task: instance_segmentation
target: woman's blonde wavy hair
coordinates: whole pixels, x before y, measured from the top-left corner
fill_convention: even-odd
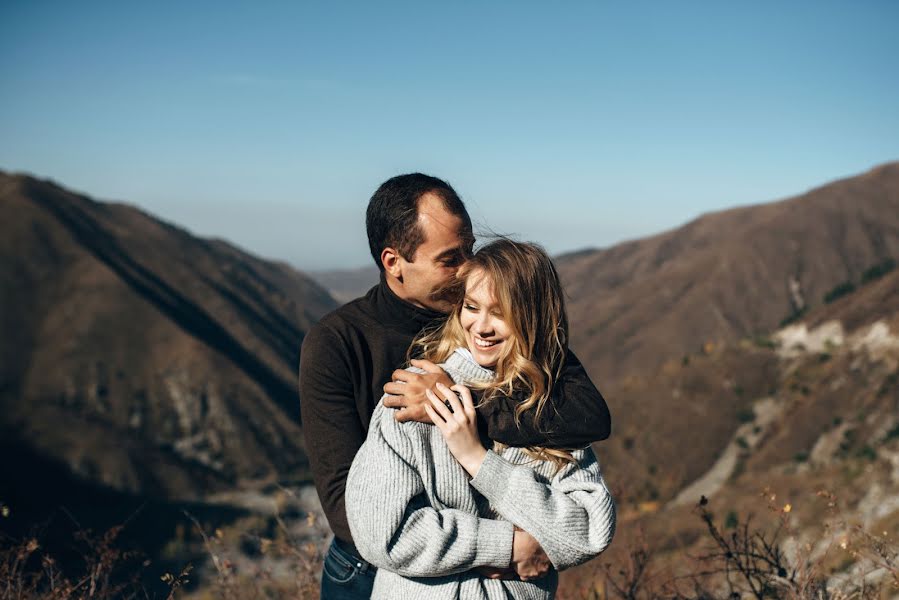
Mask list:
[[[495,367],[496,378],[491,382],[477,387],[484,390],[479,406],[487,405],[500,395],[507,396],[520,391],[527,393],[527,398],[515,408],[515,423],[520,425],[521,414],[533,410],[536,426],[540,426],[553,385],[559,378],[563,361],[568,349],[568,324],[562,288],[556,268],[540,245],[501,238],[482,247],[460,269],[445,291],[447,297],[452,299],[454,307],[447,320],[438,329],[422,333],[412,345],[409,352],[436,363],[444,362],[459,347],[467,347],[467,341],[460,319],[467,284],[474,278],[484,278],[491,287],[501,311],[501,315],[513,333]],[[559,468],[574,460],[571,451],[538,447],[526,449],[531,458],[551,461]]]

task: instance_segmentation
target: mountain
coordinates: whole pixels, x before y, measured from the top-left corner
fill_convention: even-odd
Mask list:
[[[716,525],[728,541],[741,534],[740,524],[749,523],[749,530],[770,537],[779,530],[786,563],[802,568],[808,577],[824,577],[832,591],[859,583],[869,573],[871,585],[899,574],[896,556],[899,534],[899,269],[889,262],[868,272],[854,287],[794,322],[769,333],[727,344],[708,347],[610,387],[610,394],[622,408],[617,414],[615,435],[597,447],[604,475],[613,488],[620,514],[616,541],[601,561],[627,573],[637,550],[647,547],[651,561],[638,598],[663,596],[659,582],[692,581],[697,573],[709,571],[709,564],[696,560],[715,546],[706,526],[697,516],[697,503],[705,496]],[[599,565],[593,564],[566,574],[560,594],[593,587],[600,575]]]
[[[899,163],[894,162],[782,201],[707,214],[675,230],[601,250],[589,250],[559,257],[557,262],[568,294],[573,346],[597,380],[606,385],[697,351],[708,342],[721,344],[774,329],[786,319],[823,304],[823,297],[842,283],[858,281],[866,270],[899,255]]]
[[[575,348],[597,378],[613,413],[614,435],[597,448],[609,481],[614,483],[624,518],[642,523],[687,518],[682,510],[702,496],[720,495],[734,506],[748,507],[755,492],[746,491],[761,481],[791,481],[792,489],[811,489],[831,481],[820,471],[834,460],[852,460],[880,446],[885,431],[896,425],[899,393],[899,269],[899,163],[892,163],[778,203],[730,210],[705,216],[677,230],[600,251],[587,251],[558,260],[571,298],[571,322]],[[814,461],[818,480],[793,472],[803,461]],[[821,461],[817,448],[830,448],[831,456]],[[659,510],[659,517],[640,517]],[[590,294],[597,294],[591,312]],[[835,439],[847,432],[851,439]]]
[[[59,462],[83,479],[118,491],[174,499],[191,499],[242,481],[303,474],[306,468],[296,386],[300,344],[310,325],[337,304],[323,288],[287,265],[260,260],[221,240],[204,240],[128,205],[98,202],[47,181],[0,173],[0,329],[0,429],[4,440],[45,459]]]
[[[635,508],[642,502],[669,501],[708,472],[740,435],[750,441],[765,431],[767,448],[780,447],[778,460],[790,459],[797,453],[809,451],[816,437],[830,426],[837,413],[849,413],[865,405],[865,396],[880,393],[890,401],[881,407],[885,415],[899,408],[899,387],[894,386],[899,367],[899,269],[861,286],[858,290],[832,303],[813,310],[806,318],[766,335],[745,338],[731,344],[710,346],[610,386],[606,394],[622,409],[616,412],[615,435],[599,447],[607,466],[622,477],[609,476],[625,485],[621,496]],[[783,438],[775,444],[768,443],[775,430]],[[783,406],[796,403],[795,412],[783,411]],[[706,496],[712,495],[708,487],[698,486]],[[743,448],[731,447],[734,457]],[[737,432],[758,426],[761,430]]]
[[[618,504],[620,521],[615,543],[602,560],[565,575],[560,593],[576,596],[606,577],[599,563],[612,565],[612,573],[632,573],[642,547],[652,559],[640,598],[671,594],[656,586],[661,582],[688,582],[709,567],[694,558],[708,555],[712,541],[695,508],[704,495],[728,538],[748,519],[769,536],[782,518],[788,539],[808,543],[806,556],[827,576],[853,582],[877,567],[871,561],[878,548],[894,549],[899,527],[899,301],[899,163],[891,163],[784,201],[709,214],[671,232],[597,251],[584,251],[557,259],[568,294],[573,344],[608,398],[614,421],[613,436],[596,449]]]

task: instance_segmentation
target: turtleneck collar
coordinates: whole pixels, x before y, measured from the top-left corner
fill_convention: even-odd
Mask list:
[[[493,380],[495,376],[495,372],[478,364],[468,348],[458,348],[446,359],[445,364],[461,373],[467,383],[487,383]]]
[[[448,316],[438,311],[417,306],[397,296],[387,283],[384,273],[382,271],[379,284],[372,291],[372,298],[377,314],[378,319],[385,323],[409,332],[416,334],[426,327],[438,323]]]

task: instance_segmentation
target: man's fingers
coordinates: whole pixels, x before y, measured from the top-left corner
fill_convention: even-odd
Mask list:
[[[420,405],[413,407],[407,407],[394,411],[394,417],[396,421],[401,423],[411,421],[433,424],[433,420],[424,409],[425,405]]]
[[[394,382],[393,381],[386,383],[383,387],[384,392],[391,395],[400,396],[404,395],[404,392],[408,390],[407,383]]]
[[[385,395],[382,401],[385,407],[399,409],[405,408],[405,399],[403,396]]]
[[[421,377],[421,375],[404,369],[397,369],[392,373],[391,378],[394,381],[400,381],[407,382],[415,380],[417,378]]]
[[[407,408],[401,408],[395,412],[394,417],[397,422],[405,422],[410,421],[415,419],[414,411]]]
[[[443,369],[434,363],[428,360],[418,359],[412,359],[410,362],[412,366],[419,368],[429,373],[439,373],[443,371]]]

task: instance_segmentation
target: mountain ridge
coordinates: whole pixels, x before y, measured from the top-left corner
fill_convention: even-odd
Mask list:
[[[794,313],[820,303],[825,293],[843,280],[856,277],[874,264],[899,255],[899,163],[888,163],[859,176],[842,179],[794,197],[771,203],[730,209],[702,216],[673,230],[606,249],[560,257],[557,262],[569,299],[570,321],[579,325],[572,332],[572,345],[599,381],[611,381],[695,349],[708,341],[723,342],[770,330]]]
[[[0,274],[4,330],[12,332],[0,349],[0,397],[5,408],[0,427],[23,444],[52,458],[65,461],[78,474],[122,491],[152,493],[162,497],[194,499],[211,488],[232,485],[235,479],[258,479],[306,471],[295,378],[304,331],[337,304],[321,287],[285,264],[262,261],[221,240],[203,240],[124,203],[103,203],[31,177],[0,175],[0,209],[5,215],[0,252],[4,257]]]

